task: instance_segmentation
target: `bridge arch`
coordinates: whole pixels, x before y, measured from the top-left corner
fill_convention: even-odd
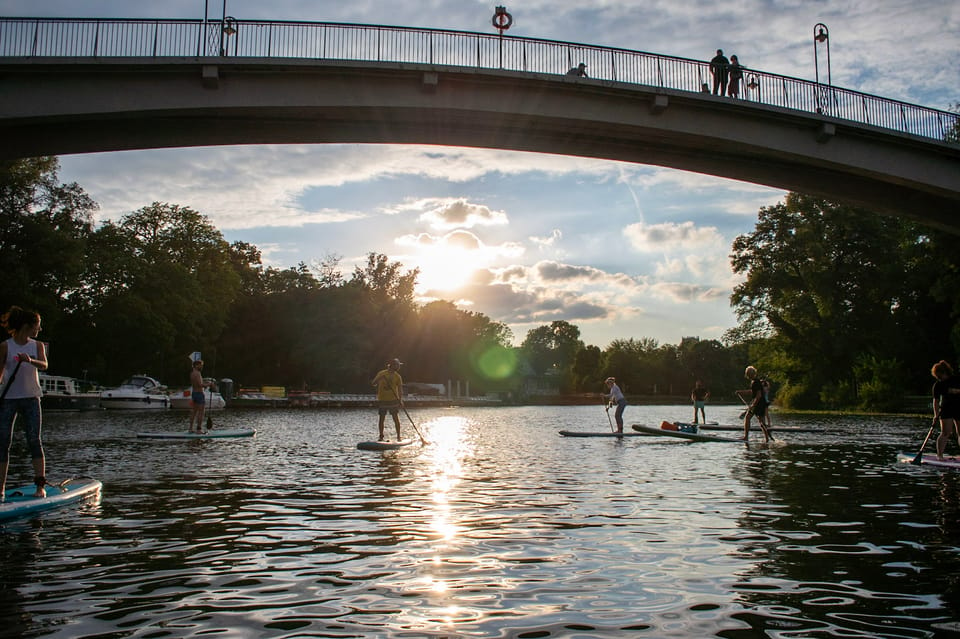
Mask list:
[[[0,57],[0,133],[5,139],[0,158],[147,148],[232,144],[301,143],[408,143],[494,148],[612,159],[689,170],[842,200],[883,213],[908,216],[953,232],[960,232],[960,146],[940,139],[892,130],[823,113],[748,100],[734,100],[671,87],[549,73],[413,62],[230,56],[7,56]]]

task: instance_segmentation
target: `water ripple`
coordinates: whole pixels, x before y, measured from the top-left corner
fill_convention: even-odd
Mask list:
[[[252,440],[149,443],[130,436],[138,430],[182,427],[183,415],[49,415],[44,420],[52,472],[96,473],[105,485],[101,502],[0,527],[0,559],[5,580],[0,615],[9,636],[81,638],[134,637],[506,637],[514,638],[679,637],[934,637],[956,631],[960,601],[952,575],[960,571],[957,517],[960,485],[955,474],[921,472],[892,463],[896,450],[916,448],[918,434],[909,419],[777,417],[781,426],[821,424],[827,432],[784,436],[776,445],[685,444],[653,438],[569,439],[557,437],[557,429],[605,430],[605,415],[595,407],[525,408],[416,410],[419,426],[432,445],[382,453],[357,452],[354,443],[376,432],[370,411],[226,411],[216,418],[221,427],[254,426],[259,434]],[[666,407],[630,407],[636,422],[657,423],[676,410]],[[10,477],[29,475],[22,451],[15,451]],[[734,420],[740,409],[717,407],[716,418]]]

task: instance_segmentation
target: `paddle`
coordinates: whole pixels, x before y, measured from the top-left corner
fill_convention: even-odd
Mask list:
[[[758,417],[758,422],[762,431],[767,439],[771,441],[775,441],[775,439],[770,431],[765,424],[762,418]],[[739,397],[746,407],[746,410],[740,414],[740,419],[744,419],[748,412],[752,412],[750,406],[744,399],[740,394],[735,392],[735,394]],[[766,409],[769,410],[769,405]]]
[[[740,392],[735,392],[735,395],[745,404],[746,410],[740,413],[738,419],[743,420],[746,416],[750,409],[749,405],[747,403],[744,399],[739,393]]]
[[[923,451],[929,439],[932,435],[933,431],[936,426],[936,420],[934,420],[924,440],[918,453],[910,463],[916,465],[921,465],[922,461]]]
[[[401,402],[401,407],[404,413],[407,417],[420,439],[422,445],[428,445],[429,443],[423,436],[407,411],[404,405]]]
[[[605,411],[607,415],[609,424],[610,424],[611,432],[615,431],[613,423],[609,413],[610,404],[604,400],[605,404]]]
[[[212,387],[208,387],[210,399],[209,404],[206,408],[207,412],[206,423],[206,427],[208,432],[213,429],[212,416],[209,411],[212,410]]]
[[[422,445],[428,445],[429,443],[423,436],[410,415],[396,391],[393,387],[388,385],[391,392],[398,401],[404,413],[407,417],[414,429],[416,433],[420,439]]]

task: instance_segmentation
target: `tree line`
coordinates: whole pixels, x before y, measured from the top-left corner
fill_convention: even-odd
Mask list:
[[[148,373],[171,385],[186,384],[189,352],[202,351],[209,373],[248,386],[272,385],[336,392],[368,392],[371,375],[389,358],[402,356],[406,380],[439,383],[455,380],[469,383],[472,392],[508,392],[515,396],[557,391],[567,394],[603,391],[602,379],[613,374],[628,395],[687,396],[695,381],[702,378],[718,400],[743,386],[743,367],[751,362],[774,382],[781,405],[808,408],[892,408],[905,393],[926,393],[932,361],[954,358],[960,339],[957,323],[960,301],[954,293],[960,265],[950,252],[955,238],[912,223],[793,193],[782,203],[761,209],[754,232],[735,238],[731,256],[732,269],[745,277],[730,299],[742,323],[715,341],[686,336],[677,344],[660,344],[651,338],[619,338],[602,348],[582,342],[578,327],[562,320],[530,330],[517,348],[510,328],[480,313],[462,310],[449,301],[417,302],[415,294],[418,272],[374,252],[350,274],[343,274],[336,254],[283,270],[263,265],[258,247],[245,242],[228,243],[204,215],[185,206],[156,202],[96,227],[92,219],[99,206],[76,184],[59,183],[57,158],[41,157],[0,164],[0,210],[6,222],[0,227],[0,306],[28,306],[43,315],[45,336],[51,345],[51,372],[115,384],[133,373]]]

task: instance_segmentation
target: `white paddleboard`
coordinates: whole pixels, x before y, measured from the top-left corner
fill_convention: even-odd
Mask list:
[[[412,444],[416,441],[412,439],[405,439],[398,441],[391,442],[389,441],[364,441],[357,444],[357,448],[361,450],[372,450],[376,451],[383,450],[389,450],[398,449]]]
[[[960,470],[960,456],[953,456],[945,455],[943,460],[938,460],[935,454],[923,454],[919,464],[951,469]],[[897,457],[898,461],[904,463],[912,463],[916,457],[916,453],[899,453]]]
[[[4,502],[0,504],[0,520],[7,520],[25,516],[35,513],[62,507],[79,502],[98,498],[102,489],[102,482],[89,478],[67,480],[60,485],[49,485],[45,487],[46,497],[38,498],[33,496],[36,490],[35,485],[22,486],[5,490]]]
[[[251,437],[256,434],[256,429],[216,429],[201,433],[181,431],[141,432],[137,433],[137,438],[160,439],[173,439],[177,440],[186,439],[207,439],[228,438]]]

